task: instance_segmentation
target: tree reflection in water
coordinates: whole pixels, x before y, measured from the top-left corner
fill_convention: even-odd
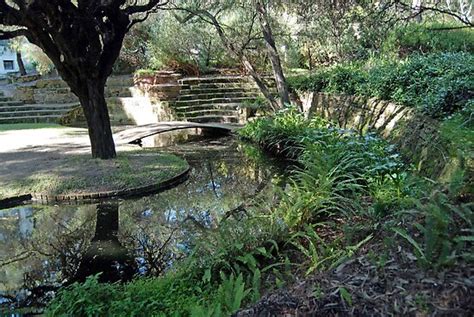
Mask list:
[[[18,298],[19,291],[28,294],[39,293],[78,280],[84,280],[87,275],[103,272],[100,280],[107,281],[128,280],[136,274],[150,276],[160,276],[175,263],[190,253],[195,245],[211,230],[215,230],[223,218],[238,216],[238,212],[245,211],[241,204],[265,188],[270,191],[261,193],[263,197],[271,197],[271,191],[264,184],[279,184],[279,178],[269,162],[256,161],[243,154],[244,149],[236,143],[227,139],[201,142],[177,146],[166,150],[177,152],[188,160],[192,168],[188,181],[177,187],[158,194],[138,199],[74,206],[24,206],[21,212],[15,209],[0,211],[0,293],[0,305],[4,294]],[[228,213],[231,209],[236,213]]]
[[[93,237],[89,246],[82,256],[80,264],[76,273],[71,277],[70,281],[84,281],[88,276],[100,273],[99,281],[106,282],[127,281],[131,279],[136,270],[136,266],[133,256],[120,242],[118,238],[119,226],[119,206],[118,202],[101,203],[97,205],[97,214],[95,232]]]

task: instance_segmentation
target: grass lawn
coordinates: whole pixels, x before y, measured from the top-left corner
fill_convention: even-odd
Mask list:
[[[183,172],[188,166],[186,161],[174,155],[158,152],[154,150],[140,150],[136,151],[119,153],[117,158],[113,160],[92,159],[89,154],[80,154],[63,156],[59,159],[54,160],[54,166],[50,165],[46,167],[39,166],[27,177],[17,177],[0,180],[0,199],[31,193],[55,195],[65,195],[112,191],[134,188],[159,183]]]
[[[52,123],[16,123],[12,124],[0,124],[0,132],[16,130],[34,129],[53,128],[66,128],[63,126],[58,124]]]

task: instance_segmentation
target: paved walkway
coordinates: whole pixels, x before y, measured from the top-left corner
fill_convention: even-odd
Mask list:
[[[26,178],[36,172],[52,173],[58,167],[67,156],[80,154],[89,155],[90,151],[90,144],[87,129],[79,128],[71,128],[58,126],[57,128],[47,128],[18,130],[0,131],[0,183],[13,179]],[[163,123],[132,127],[127,128],[114,134],[117,152],[137,149],[137,147],[127,143],[149,136],[174,130],[196,128],[212,129],[222,132],[232,132],[239,126],[226,124],[205,124],[182,122],[163,122]]]

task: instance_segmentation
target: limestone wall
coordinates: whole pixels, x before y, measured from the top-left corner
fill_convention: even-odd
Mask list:
[[[439,123],[431,118],[417,114],[413,109],[385,101],[374,99],[368,99],[354,96],[334,95],[319,93],[306,92],[299,94],[298,102],[307,117],[317,114],[333,121],[343,128],[354,129],[360,132],[372,131],[380,135],[396,145],[404,157],[413,164],[422,175],[443,181],[449,181],[459,166],[466,164],[466,159],[455,154],[439,133]]]
[[[130,76],[113,76],[108,79],[105,92],[106,101],[109,109],[109,113],[112,125],[122,125],[135,124],[140,125],[165,121],[170,121],[177,120],[174,111],[168,105],[168,100],[173,100],[179,94],[180,88],[175,79],[173,83],[152,83],[148,84],[134,85],[134,79]],[[85,118],[80,106],[74,106],[79,104],[78,98],[72,93],[66,83],[58,78],[43,78],[27,85],[19,85],[16,89],[14,95],[14,99],[29,104],[36,104],[59,105],[70,104],[75,107],[64,115],[60,120],[61,124],[72,126],[86,126]]]
[[[135,96],[133,97],[116,98],[108,100],[108,106],[110,119],[112,125],[141,125],[153,123],[157,123],[163,121],[176,121],[176,116],[172,108],[168,106],[168,102],[145,96]],[[78,106],[61,118],[60,123],[69,126],[86,126],[86,122],[81,107]]]

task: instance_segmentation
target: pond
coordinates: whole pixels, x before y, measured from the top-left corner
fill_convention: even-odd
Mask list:
[[[100,272],[101,281],[126,281],[135,276],[157,276],[164,272],[177,261],[189,254],[199,237],[216,227],[225,217],[241,217],[242,205],[258,194],[265,196],[265,191],[271,191],[273,186],[279,186],[284,182],[283,167],[269,159],[261,159],[262,155],[256,148],[242,143],[231,137],[223,137],[216,139],[205,138],[199,135],[180,132],[173,135],[158,136],[143,143],[151,146],[164,145],[163,151],[175,153],[185,158],[192,168],[188,180],[175,188],[153,195],[137,199],[115,200],[74,205],[49,205],[29,204],[0,211],[0,307],[41,307],[53,296],[57,289],[72,282],[84,280],[86,276]]]

